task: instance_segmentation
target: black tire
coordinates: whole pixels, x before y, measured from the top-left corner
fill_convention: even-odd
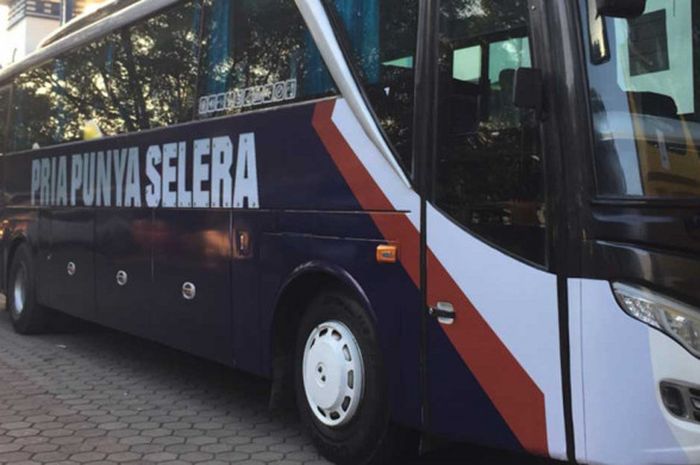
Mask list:
[[[30,247],[26,244],[21,244],[15,252],[10,268],[7,292],[7,307],[13,327],[17,333],[26,335],[40,333],[46,330],[49,322],[49,310],[36,302],[35,282],[36,278]]]
[[[407,439],[413,436],[392,423],[390,417],[387,381],[373,323],[359,303],[341,291],[329,291],[321,294],[314,299],[304,313],[298,330],[295,357],[295,383],[297,404],[302,422],[322,455],[333,462],[343,465],[375,465],[391,463],[400,456],[406,455]],[[330,321],[340,322],[351,331],[360,350],[364,369],[364,388],[362,397],[354,414],[347,423],[336,427],[327,426],[316,417],[307,399],[304,385],[303,368],[304,352],[308,339],[316,327]]]

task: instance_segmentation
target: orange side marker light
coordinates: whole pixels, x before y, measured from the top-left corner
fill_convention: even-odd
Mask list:
[[[376,259],[378,263],[396,263],[398,259],[398,245],[378,245],[376,252]]]

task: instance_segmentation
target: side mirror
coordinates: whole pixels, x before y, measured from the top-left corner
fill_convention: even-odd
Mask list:
[[[539,118],[543,108],[544,93],[543,76],[541,70],[536,68],[518,68],[515,72],[513,88],[513,102],[516,107],[523,109],[534,109]]]
[[[603,16],[619,18],[634,18],[642,15],[646,7],[646,0],[595,0],[596,2],[598,15]]]

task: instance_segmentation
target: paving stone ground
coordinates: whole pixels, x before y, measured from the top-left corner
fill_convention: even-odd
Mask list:
[[[31,465],[41,464],[72,465],[160,464],[165,465],[216,464],[329,464],[319,456],[302,429],[294,412],[268,410],[269,382],[134,337],[92,326],[70,333],[26,337],[14,334],[0,297],[0,464]],[[494,465],[507,462],[485,453],[443,452],[417,459],[414,465],[445,464]]]

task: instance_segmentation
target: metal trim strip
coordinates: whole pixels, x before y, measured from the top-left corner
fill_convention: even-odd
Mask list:
[[[363,129],[372,142],[376,145],[384,157],[407,187],[411,187],[411,183],[396,159],[381,133],[368,107],[348,65],[345,60],[344,55],[336,37],[321,0],[295,0],[300,11],[340,92],[360,122]]]
[[[0,71],[0,86],[19,73],[48,61],[56,56],[69,51],[81,45],[88,43],[106,35],[110,32],[125,26],[179,2],[181,0],[145,0],[129,6],[118,12],[70,34],[47,46],[32,53],[22,60]]]

